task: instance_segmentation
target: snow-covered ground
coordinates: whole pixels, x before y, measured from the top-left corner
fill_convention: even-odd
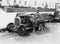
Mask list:
[[[51,31],[46,31],[41,33],[39,32],[33,33],[32,32],[30,36],[22,37],[18,36],[18,34],[14,33],[10,33],[6,32],[0,33],[0,44],[60,44],[60,23],[48,23],[45,25],[49,28],[47,29]],[[15,17],[16,13],[7,13],[0,9],[0,28],[2,28],[6,27],[6,26],[9,22],[13,22]]]
[[[4,12],[1,8],[0,11],[0,28],[6,27],[7,24],[11,22],[14,22],[14,20],[16,13],[8,13]]]
[[[60,44],[60,26],[59,28],[60,24],[58,22],[57,24],[51,23],[53,24],[50,23],[45,25],[51,30],[47,32],[41,32],[43,33],[38,32],[34,33],[31,33],[31,35],[26,37],[21,37],[17,35],[19,34],[13,33],[7,33],[9,32],[0,33],[0,44]]]

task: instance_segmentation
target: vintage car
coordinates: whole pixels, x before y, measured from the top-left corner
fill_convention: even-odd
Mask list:
[[[23,13],[17,13],[17,14],[15,18],[15,22],[13,23],[9,23],[7,26],[8,31],[12,32],[10,31],[17,32],[20,36],[25,34],[27,30],[33,29],[32,30],[34,31],[32,32],[39,31],[43,31],[45,26],[45,22],[53,20],[54,19],[50,16],[46,14],[47,15],[43,14],[35,13],[31,14]]]

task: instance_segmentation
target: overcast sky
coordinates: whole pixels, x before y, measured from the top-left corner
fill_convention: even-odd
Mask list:
[[[48,4],[50,8],[54,8],[55,7],[55,3],[60,3],[60,0],[21,0],[17,0],[17,1],[18,5],[20,5],[18,2],[21,1],[23,2],[21,2],[21,6],[22,5],[24,5],[24,1],[27,1],[27,6],[35,6],[34,3],[36,1],[37,2],[37,6],[43,7],[42,4],[43,2],[44,4],[47,3]],[[6,0],[3,0],[3,5],[6,5],[7,1],[6,3]],[[10,0],[10,4],[13,5],[13,1],[15,0]]]

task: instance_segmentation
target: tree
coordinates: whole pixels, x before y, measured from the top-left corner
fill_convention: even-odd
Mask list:
[[[35,2],[35,6],[37,6],[37,2],[35,0],[34,4]]]
[[[48,8],[48,4],[46,3],[44,8],[47,9]]]

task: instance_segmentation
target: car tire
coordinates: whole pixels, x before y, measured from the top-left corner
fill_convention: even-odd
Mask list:
[[[9,23],[7,26],[8,33],[9,32],[13,32],[14,23]],[[12,29],[11,30],[11,28],[12,28]]]
[[[17,31],[17,32],[20,36],[24,36],[26,32],[26,27],[23,25],[21,25],[21,27],[20,25]]]

